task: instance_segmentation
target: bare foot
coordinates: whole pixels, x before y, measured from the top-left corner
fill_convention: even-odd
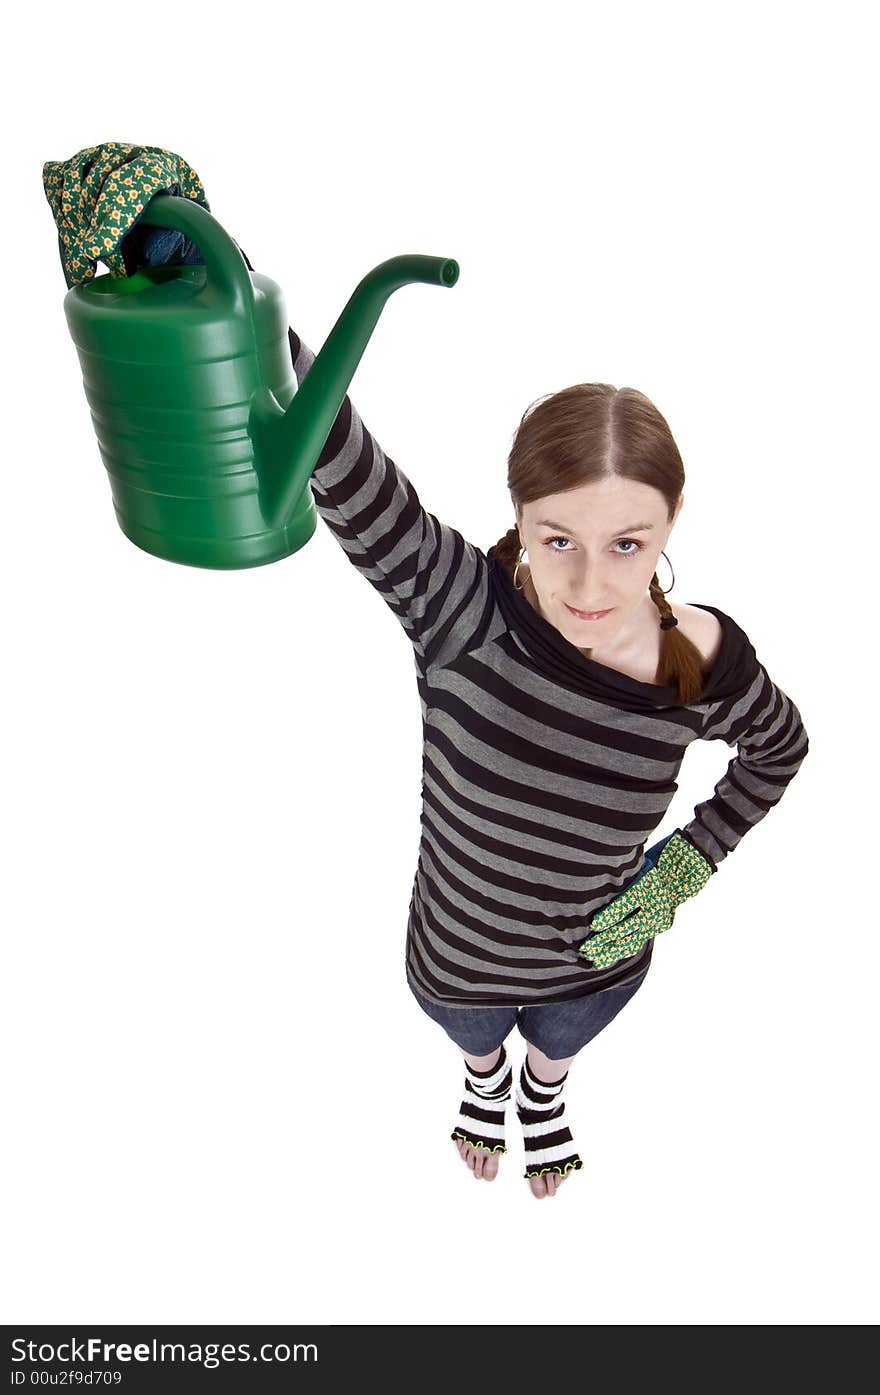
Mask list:
[[[500,1152],[491,1152],[486,1149],[473,1147],[462,1139],[455,1139],[454,1142],[462,1158],[472,1170],[476,1178],[484,1180],[494,1180],[498,1172]]]
[[[539,1176],[527,1178],[532,1192],[535,1197],[553,1196],[564,1181],[568,1180],[569,1172],[562,1175],[554,1171],[549,1171]]]

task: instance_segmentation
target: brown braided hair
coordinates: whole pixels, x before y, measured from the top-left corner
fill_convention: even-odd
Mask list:
[[[683,462],[666,420],[645,394],[628,387],[617,389],[605,383],[578,384],[537,400],[523,414],[508,457],[508,488],[516,512],[527,503],[614,475],[652,486],[666,498],[670,523],[685,482]],[[677,684],[682,704],[699,700],[703,690],[703,656],[676,624],[661,631],[660,659],[655,681],[661,686]],[[518,527],[515,523],[496,544],[497,558],[512,579],[521,544]],[[655,572],[648,589],[662,619],[674,616]]]

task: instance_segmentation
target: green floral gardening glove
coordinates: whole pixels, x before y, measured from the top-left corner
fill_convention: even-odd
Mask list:
[[[650,938],[665,931],[672,925],[677,907],[699,891],[717,868],[677,829],[665,843],[655,865],[595,914],[589,923],[590,935],[579,947],[579,952],[597,968],[610,967],[619,960],[636,954]]]

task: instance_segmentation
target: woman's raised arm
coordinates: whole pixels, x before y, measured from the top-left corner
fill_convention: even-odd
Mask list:
[[[349,559],[381,595],[423,657],[424,666],[456,656],[477,630],[488,605],[488,566],[484,554],[457,531],[424,509],[409,479],[383,451],[346,395],[310,480],[317,510],[338,540]],[[314,361],[315,355],[290,328],[288,334],[294,373],[300,385]]]

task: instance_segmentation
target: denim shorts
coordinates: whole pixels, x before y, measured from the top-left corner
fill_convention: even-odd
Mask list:
[[[646,977],[651,961],[650,953],[643,969],[635,979],[566,1002],[504,1007],[468,1007],[464,1005],[439,1005],[426,998],[408,981],[410,989],[423,1011],[443,1028],[451,1039],[469,1056],[485,1056],[495,1051],[515,1025],[527,1043],[531,1043],[552,1061],[573,1056],[605,1028],[640,988]],[[646,866],[640,870],[639,877],[653,865],[668,838],[664,838],[645,853]]]

